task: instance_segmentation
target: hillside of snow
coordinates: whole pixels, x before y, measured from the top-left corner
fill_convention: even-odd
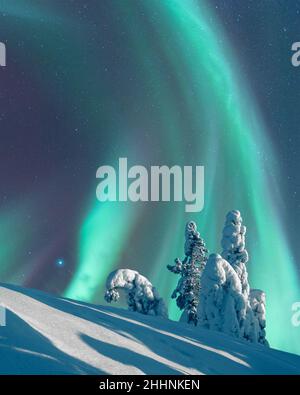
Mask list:
[[[147,316],[112,307],[98,306],[48,295],[42,292],[11,285],[1,284],[0,289],[0,304],[6,307],[6,326],[0,326],[0,374],[179,374],[300,374],[300,356],[245,343],[229,336],[156,317]]]

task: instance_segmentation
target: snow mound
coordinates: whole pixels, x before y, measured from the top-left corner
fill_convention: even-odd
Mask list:
[[[202,285],[200,297],[199,316],[199,324],[209,329],[220,331],[239,338],[243,337],[241,333],[243,324],[242,324],[246,317],[246,300],[242,292],[242,287],[238,275],[230,264],[218,254],[211,254],[208,261],[202,277]]]
[[[119,269],[110,273],[107,279],[106,284],[105,300],[109,303],[118,301],[119,297],[119,290],[125,290],[127,297],[127,303],[130,311],[136,311],[145,314],[165,317],[166,319],[168,316],[168,312],[163,300],[159,295],[156,289],[147,278],[143,276],[136,271],[129,269]]]
[[[267,348],[261,345],[253,345],[221,333],[194,327],[188,324],[175,322],[158,317],[150,316],[111,307],[98,306],[48,295],[39,291],[4,284],[0,286],[0,302],[6,309],[6,326],[0,327],[0,374],[7,374],[180,374],[300,374],[300,356],[295,355]]]

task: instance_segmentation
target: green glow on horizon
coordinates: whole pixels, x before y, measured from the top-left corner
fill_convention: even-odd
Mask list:
[[[167,1],[165,19],[180,32],[179,50],[185,61],[185,74],[189,77],[186,86],[196,86],[200,96],[205,95],[207,107],[218,109],[214,115],[222,126],[209,133],[214,133],[214,144],[217,148],[217,154],[211,158],[209,145],[200,140],[204,147],[199,153],[199,158],[204,158],[209,179],[214,191],[206,194],[209,205],[199,216],[201,223],[206,224],[218,214],[218,220],[222,221],[228,209],[237,208],[241,210],[248,226],[248,246],[251,256],[249,268],[252,287],[260,287],[266,291],[267,299],[268,338],[272,346],[300,352],[299,335],[290,323],[292,303],[299,299],[299,279],[280,220],[278,187],[275,183],[280,176],[274,158],[270,141],[268,141],[265,128],[249,92],[246,81],[241,76],[233,55],[224,37],[221,46],[218,39],[223,36],[216,22],[201,2],[201,8],[193,1],[182,2],[175,0]],[[218,250],[220,235],[207,238],[209,247]],[[217,165],[212,161],[219,162],[220,168],[210,176],[210,171]],[[197,116],[197,101],[191,104],[196,118]],[[229,197],[228,202],[220,201],[219,196],[223,194]],[[176,65],[176,52],[171,62]],[[221,222],[217,228],[221,230]],[[235,180],[229,180],[233,175]],[[233,194],[227,189],[233,189]],[[187,99],[190,93],[186,92]]]
[[[79,244],[80,244],[79,257],[80,264],[73,278],[71,283],[65,292],[65,296],[69,298],[85,301],[91,301],[97,292],[105,288],[105,281],[112,268],[126,246],[126,242],[130,235],[130,224],[134,223],[133,219],[137,213],[133,206],[125,206],[120,203],[114,203],[108,202],[104,204],[98,203],[94,206],[89,215],[85,220],[81,229]]]
[[[205,210],[195,216],[184,214],[183,205],[171,205],[167,208],[153,207],[144,222],[152,226],[140,232],[138,241],[142,243],[146,239],[147,249],[142,249],[137,241],[133,247],[131,235],[143,214],[135,205],[125,204],[89,202],[78,236],[78,264],[74,275],[65,292],[66,297],[103,303],[97,296],[102,294],[106,276],[113,269],[123,266],[139,265],[139,270],[150,278],[167,301],[178,279],[164,268],[183,252],[184,224],[190,219],[195,219],[210,252],[220,252],[221,232],[227,210],[240,209],[247,227],[247,248],[250,254],[249,270],[251,286],[265,290],[267,298],[267,337],[273,347],[300,354],[299,329],[291,327],[291,305],[300,300],[299,283],[296,267],[284,229],[284,222],[281,213],[280,181],[282,176],[276,162],[276,156],[251,91],[250,83],[240,70],[237,57],[226,38],[221,22],[217,20],[209,8],[209,2],[189,0],[141,0],[137,2],[114,1],[111,11],[127,17],[119,21],[128,36],[127,43],[135,64],[139,64],[142,100],[153,112],[139,114],[145,123],[154,114],[158,127],[151,137],[159,142],[161,152],[148,160],[159,160],[164,164],[203,164],[206,170],[205,199]],[[122,146],[117,139],[112,146],[107,147],[108,157],[123,156],[129,150],[134,163],[142,163],[144,152],[134,152],[134,139],[129,137],[133,121],[123,118],[117,98],[110,94],[109,80],[94,80],[94,74],[99,68],[99,58],[85,48],[88,26],[84,25],[79,37],[76,21],[57,28],[55,24],[61,14],[59,7],[49,5],[44,9],[26,1],[15,3],[0,1],[1,11],[25,19],[28,24],[31,19],[51,21],[55,28],[43,31],[49,57],[58,60],[69,73],[65,81],[66,103],[80,104],[90,120],[90,129],[86,133],[86,140],[98,130],[104,119],[108,129],[118,126],[124,134]],[[6,262],[14,260],[11,233],[16,239],[15,248],[19,250],[24,243],[14,231],[23,222],[11,213],[0,218],[0,236],[3,244],[0,251],[3,272],[7,269]],[[36,71],[35,77],[47,84],[43,75],[48,74],[49,85],[48,92],[56,99],[55,70],[50,62],[45,71]],[[59,29],[70,38],[69,56],[62,59],[55,56]],[[122,255],[129,248],[141,249],[140,262],[122,262]],[[174,301],[170,301],[171,318],[178,318],[179,313]],[[151,243],[158,230],[161,234],[160,247]],[[104,104],[104,115],[96,112],[99,102]],[[44,54],[44,49],[29,48],[36,54]],[[16,23],[16,32],[24,31],[24,26]],[[141,17],[140,8],[144,11],[145,22]],[[87,61],[81,61],[82,49]],[[157,222],[153,227],[151,215]],[[78,61],[77,67],[73,63],[74,59]],[[95,194],[92,186],[90,195]],[[173,76],[169,80],[168,71]]]
[[[135,50],[136,61],[141,64],[146,82],[154,79],[161,90],[153,94],[159,103],[158,117],[165,133],[161,138],[164,147],[170,143],[174,146],[166,152],[166,160],[176,160],[181,163],[191,156],[206,167],[206,201],[204,211],[194,216],[210,251],[220,251],[221,233],[226,212],[234,207],[241,211],[248,229],[248,248],[251,258],[249,265],[251,286],[265,289],[267,296],[268,339],[273,347],[300,353],[298,334],[290,323],[292,303],[299,299],[299,282],[288,244],[283,232],[280,220],[278,188],[276,179],[280,176],[264,126],[249,90],[248,83],[241,74],[234,56],[218,24],[203,3],[199,6],[192,0],[185,1],[171,0],[163,2],[154,0],[150,3],[142,2],[150,21],[154,11],[159,12],[162,23],[160,31],[155,31],[156,37],[150,36],[145,27],[138,19],[134,6],[118,4],[119,9],[127,16],[130,35],[130,42]],[[87,218],[95,224],[86,230],[86,220],[82,229],[83,236],[80,244],[81,256],[78,271],[66,295],[79,297],[82,291],[85,299],[91,295],[82,281],[77,289],[78,280],[87,269],[96,284],[103,284],[106,274],[117,265],[122,265],[117,256],[111,257],[108,264],[102,264],[103,272],[94,257],[90,259],[90,246],[105,238],[101,249],[106,257],[113,250],[114,240],[105,235],[107,222],[114,218],[119,210],[113,205],[106,208],[105,220],[92,211]],[[174,206],[171,218],[167,210],[159,219],[166,232],[162,238],[160,250],[150,252],[153,257],[153,266],[145,270],[162,295],[168,300],[177,279],[165,269],[166,264],[182,254],[184,223],[192,216],[183,214],[182,207]],[[167,82],[152,45],[153,41],[159,46],[177,79],[182,99],[182,111],[190,113],[190,124],[183,130],[178,118],[177,98],[171,96],[172,84]],[[123,207],[118,215],[121,239],[126,250],[125,236],[127,224],[133,221]],[[182,142],[184,132],[189,133],[191,128],[198,131],[198,137],[186,135],[186,139],[193,138],[193,149],[187,153],[176,142]],[[169,307],[172,318],[178,318],[179,313],[174,301],[170,301]],[[168,227],[180,230],[173,238],[168,232]]]

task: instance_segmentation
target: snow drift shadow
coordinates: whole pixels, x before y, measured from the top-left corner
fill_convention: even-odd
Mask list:
[[[126,365],[134,366],[141,370],[146,374],[162,374],[175,375],[182,373],[173,369],[168,366],[153,359],[144,355],[140,354],[126,348],[109,344],[93,338],[84,334],[81,334],[80,337],[86,344],[93,348],[100,354],[106,356]]]
[[[124,336],[124,332],[133,334],[136,341],[145,345],[154,353],[168,361],[173,361],[176,353],[176,363],[185,367],[195,369],[204,374],[213,374],[217,372],[210,366],[222,366],[225,373],[239,370],[241,374],[251,374],[251,367],[242,365],[243,361],[239,361],[233,357],[228,352],[228,356],[219,354],[217,349],[213,348],[210,350],[193,338],[191,342],[181,336],[181,338],[175,337],[161,329],[157,330],[151,326],[141,325],[135,321],[128,321],[105,312],[99,311],[98,312],[101,325],[109,329],[114,332]],[[187,373],[184,370],[177,370],[177,374]],[[101,319],[101,316],[106,319]]]
[[[75,372],[78,374],[83,374],[94,369],[94,374],[101,374],[102,372],[88,365],[83,362],[64,353],[53,345],[49,340],[18,316],[9,310],[6,310],[7,320],[7,325],[0,328],[0,352],[1,356],[0,363],[0,374],[22,374],[22,375],[35,373],[36,374],[72,374]]]
[[[228,348],[224,355],[215,348],[208,349],[199,343],[196,337],[198,331],[190,328],[190,326],[163,319],[130,312],[124,310],[113,308],[105,307],[98,308],[88,304],[61,298],[54,298],[39,291],[35,291],[22,289],[13,285],[4,285],[4,287],[20,292],[49,306],[100,325],[122,336],[127,333],[137,341],[143,344],[153,352],[166,360],[170,361],[174,361],[174,351],[176,351],[176,362],[184,366],[196,369],[205,374],[212,374],[216,372],[210,367],[216,365],[218,366],[222,365],[224,373],[229,373],[233,371],[238,371],[242,374],[251,374],[251,366],[247,366],[247,364],[232,355],[232,351]],[[173,369],[162,363],[159,370],[155,364],[152,367],[159,373]],[[140,362],[137,367],[142,370],[151,359],[141,355],[140,356],[145,362]],[[126,358],[120,349],[121,354],[114,352],[112,358],[118,358],[122,353],[123,363]],[[103,348],[104,355],[108,348],[113,351],[111,345],[106,344]],[[173,370],[172,374],[183,374],[184,370]],[[163,326],[168,328],[165,328],[178,337],[173,336],[167,332],[162,331]],[[187,331],[190,332],[191,340],[184,336]],[[117,311],[121,313],[122,317],[116,315]],[[84,307],[84,309],[78,309],[78,306]],[[134,363],[134,359],[132,355],[130,358]],[[102,349],[98,346],[98,353]],[[129,352],[126,348],[126,353]],[[114,312],[112,315],[110,311]]]
[[[179,323],[157,317],[148,316],[112,307],[97,306],[82,302],[51,296],[37,290],[28,290],[12,285],[3,285],[3,287],[25,295],[57,310],[91,322],[99,326],[99,334],[86,333],[80,329],[76,335],[82,340],[101,356],[108,357],[128,366],[132,365],[140,370],[149,373],[157,372],[162,374],[166,372],[173,373],[236,374],[300,374],[300,357],[295,355],[265,348],[264,346],[250,344],[220,333],[193,327],[183,323]],[[103,329],[109,330],[108,335],[115,338],[114,345],[110,339],[104,343],[99,335]]]

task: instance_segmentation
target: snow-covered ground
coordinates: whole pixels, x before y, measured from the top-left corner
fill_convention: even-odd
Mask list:
[[[300,374],[300,356],[246,343],[222,334],[159,318],[147,316],[112,307],[106,307],[87,304],[77,301],[54,297],[38,291],[15,286],[2,284],[0,288],[0,303],[6,307],[7,322],[5,327],[0,327],[0,374],[7,374]]]

